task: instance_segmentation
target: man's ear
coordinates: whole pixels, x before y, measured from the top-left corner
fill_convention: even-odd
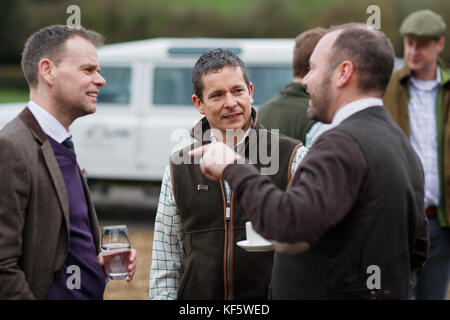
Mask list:
[[[39,75],[49,86],[52,86],[54,82],[55,74],[55,67],[54,63],[50,60],[46,58],[44,58],[39,61],[38,67]]]
[[[253,99],[254,87],[252,82],[250,82],[249,86],[248,90],[249,88],[250,104],[251,105],[252,105],[254,101]]]
[[[438,48],[438,53],[440,53],[444,50],[445,44],[445,37],[441,37],[437,42]]]
[[[201,114],[205,114],[203,106],[203,102],[202,101],[197,95],[193,94],[192,97],[192,101],[194,105]]]
[[[335,71],[337,74],[336,85],[339,89],[340,88],[344,87],[349,82],[351,78],[354,74],[354,66],[352,62],[348,60],[344,60],[336,69]]]

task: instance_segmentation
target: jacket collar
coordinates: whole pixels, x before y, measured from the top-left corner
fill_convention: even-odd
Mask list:
[[[206,117],[203,117],[192,129],[190,133],[191,137],[198,141],[200,141],[204,144],[209,143],[211,142],[209,136],[204,137],[203,135],[207,130],[211,129],[210,125]],[[257,116],[258,118],[258,115],[256,111],[257,110],[252,107],[251,117],[253,120],[251,126],[251,128],[255,129],[259,127]]]
[[[450,71],[447,67],[443,60],[442,61],[439,57],[438,62],[441,68],[441,84],[443,85],[447,85],[449,82],[450,84]]]
[[[56,159],[51,145],[48,141],[47,135],[43,131],[38,122],[28,107],[25,107],[18,117],[23,121],[40,145],[44,161],[49,171],[50,176],[54,184],[58,199],[61,205],[63,212],[64,220],[66,224],[66,235],[69,239],[70,212],[69,201],[65,183],[58,163]]]
[[[29,106],[26,106],[19,115],[19,117],[25,124],[30,130],[35,138],[38,140],[41,145],[46,141],[48,140],[46,135],[42,129],[38,122],[28,107]]]

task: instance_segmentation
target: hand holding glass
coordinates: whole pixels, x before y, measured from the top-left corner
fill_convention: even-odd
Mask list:
[[[102,255],[104,262],[104,268],[107,275],[111,280],[120,280],[128,278],[128,268],[130,256],[130,243],[126,225],[118,225],[116,226],[109,226],[103,227],[101,241]]]

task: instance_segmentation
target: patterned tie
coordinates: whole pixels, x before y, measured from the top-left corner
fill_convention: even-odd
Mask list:
[[[68,138],[62,142],[63,145],[68,148],[72,150],[73,152],[74,150],[74,145],[71,139],[71,137]]]

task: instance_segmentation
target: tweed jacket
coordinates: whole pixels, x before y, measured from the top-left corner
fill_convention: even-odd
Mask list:
[[[20,115],[7,124],[0,132],[0,205],[0,299],[44,299],[50,287],[66,259],[69,249],[69,202],[64,181],[52,148],[45,134],[29,109],[25,108]],[[97,251],[99,253],[99,226],[93,203],[90,197],[86,181],[81,178],[87,201],[90,222]]]
[[[439,176],[441,183],[441,199],[438,208],[438,214],[440,225],[449,227],[450,219],[450,71],[445,65],[442,60],[438,59],[438,62],[441,68],[441,77],[442,81],[438,89],[438,93],[436,109],[436,113],[438,136],[438,146]],[[412,72],[406,64],[402,68],[394,71],[384,97],[384,105],[397,123],[407,136],[409,136],[409,122],[408,105],[409,101],[408,80]]]

